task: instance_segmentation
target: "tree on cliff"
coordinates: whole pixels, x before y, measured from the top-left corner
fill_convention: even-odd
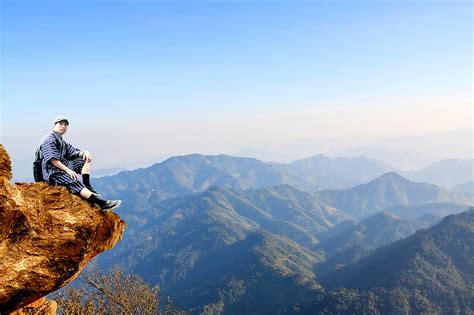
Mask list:
[[[137,274],[125,274],[121,268],[117,267],[112,267],[108,273],[104,273],[100,268],[95,265],[81,274],[78,279],[78,286],[74,287],[70,286],[54,294],[52,298],[58,302],[58,314],[162,314],[161,310],[159,296],[160,290],[159,286],[151,287]],[[168,297],[166,308],[166,315],[184,314],[184,312],[175,309],[172,302],[171,298]]]

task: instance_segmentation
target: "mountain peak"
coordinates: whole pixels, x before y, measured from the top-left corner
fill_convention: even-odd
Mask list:
[[[387,173],[386,173],[379,177],[381,179],[390,179],[401,180],[406,180],[404,181],[408,180],[397,173],[392,171]]]
[[[339,190],[323,190],[316,193],[322,201],[334,207],[344,211],[358,218],[363,218],[385,210],[395,206],[410,206],[433,203],[446,202],[461,204],[469,204],[472,202],[470,198],[463,195],[451,193],[432,184],[420,182],[413,182],[405,178],[394,172],[389,172],[365,184],[361,184],[349,189]]]
[[[402,219],[390,213],[385,211],[382,211],[362,221],[361,223],[367,225],[378,224],[382,222],[398,221],[402,220]]]
[[[316,155],[310,156],[305,158],[293,161],[291,164],[296,164],[314,161],[328,161],[332,160],[331,158],[322,154],[318,154]]]
[[[377,185],[390,183],[395,184],[402,184],[415,183],[395,172],[391,171],[384,174],[372,180],[369,184],[373,184]]]

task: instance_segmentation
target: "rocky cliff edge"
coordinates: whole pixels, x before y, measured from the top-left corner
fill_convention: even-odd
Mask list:
[[[18,183],[12,186],[10,182],[12,176],[10,158],[4,147],[0,143],[0,313],[2,314],[18,310],[34,302],[40,302],[44,296],[64,286],[75,278],[93,258],[102,252],[112,248],[121,239],[125,224],[116,213],[109,211],[104,212],[75,195],[68,192],[65,187],[51,186],[46,183]]]

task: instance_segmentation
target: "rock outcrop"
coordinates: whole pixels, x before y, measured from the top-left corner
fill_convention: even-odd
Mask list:
[[[57,312],[57,303],[54,301],[47,300],[43,297],[44,298],[39,299],[32,303],[16,311],[10,313],[9,315],[19,315],[32,314],[51,315],[55,315]]]
[[[0,143],[0,314],[15,311],[36,301],[35,308],[43,301],[42,297],[62,287],[77,277],[83,268],[98,254],[113,247],[121,239],[125,224],[116,213],[109,211],[104,212],[75,195],[68,192],[65,187],[51,186],[46,183],[18,183],[12,186],[10,182],[12,176],[10,158],[4,147]]]

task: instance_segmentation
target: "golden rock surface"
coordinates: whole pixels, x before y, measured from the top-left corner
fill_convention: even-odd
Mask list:
[[[126,223],[113,211],[102,211],[81,198],[70,193],[65,187],[51,186],[46,183],[18,183],[12,186],[10,182],[12,176],[10,158],[4,147],[0,143],[0,313],[2,314],[18,310],[42,298],[48,294],[64,286],[75,278],[93,258],[104,251],[112,248],[121,238]],[[44,300],[37,303],[44,305]]]

